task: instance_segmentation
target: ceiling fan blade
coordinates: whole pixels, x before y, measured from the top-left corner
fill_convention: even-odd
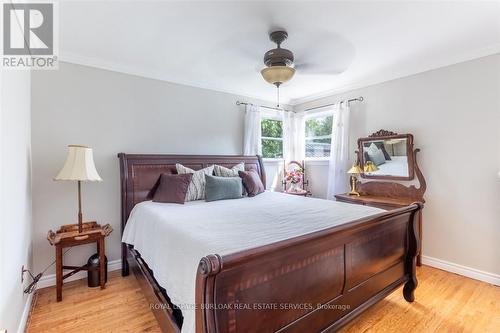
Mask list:
[[[263,42],[261,46],[261,41],[243,40],[237,36],[234,36],[222,39],[209,50],[204,50],[205,57],[215,57],[217,61],[221,62],[230,61],[239,62],[248,66],[249,62],[253,67],[260,66],[264,66],[263,60],[264,58],[264,54],[268,48]]]
[[[345,71],[344,70],[327,66],[321,66],[320,64],[300,63],[299,63],[295,65],[295,67],[296,71],[301,75],[338,75]]]
[[[354,45],[340,36],[330,31],[318,31],[311,35],[297,35],[295,39],[291,38],[289,47],[294,53],[296,66],[297,70],[301,70],[303,74],[339,74],[347,70],[354,59],[355,53]]]

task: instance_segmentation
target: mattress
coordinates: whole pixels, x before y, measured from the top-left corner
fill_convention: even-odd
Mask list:
[[[153,272],[158,284],[166,289],[171,301],[181,309],[184,317],[182,333],[195,333],[195,284],[198,265],[201,258],[210,254],[225,255],[318,231],[382,212],[381,209],[326,200],[309,198],[267,191],[255,197],[211,202],[199,201],[188,202],[183,205],[146,201],[138,204],[133,208],[123,233],[122,241],[134,246]]]

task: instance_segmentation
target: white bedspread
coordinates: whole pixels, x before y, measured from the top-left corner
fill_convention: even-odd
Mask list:
[[[408,177],[409,173],[408,166],[407,156],[391,156],[391,160],[387,160],[384,164],[378,165],[378,170],[367,174],[371,175],[386,175],[404,177]]]
[[[274,192],[266,192],[255,197],[211,202],[199,201],[188,202],[184,205],[143,202],[135,206],[131,213],[123,234],[123,241],[134,246],[153,271],[156,279],[161,286],[167,290],[173,304],[178,305],[182,310],[184,318],[182,333],[195,332],[195,320],[193,304],[195,303],[195,281],[199,259],[209,254],[223,255],[309,233],[345,223],[360,218],[382,212],[380,209],[319,199],[307,198]]]

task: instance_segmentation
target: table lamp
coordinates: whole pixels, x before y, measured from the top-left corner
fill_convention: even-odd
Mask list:
[[[78,232],[82,234],[83,227],[83,223],[81,199],[81,181],[103,181],[97,172],[94,163],[92,149],[86,146],[76,145],[68,145],[68,154],[63,167],[54,180],[69,180],[78,182]]]
[[[364,167],[364,172],[366,173],[370,172],[374,172],[378,170],[378,167],[371,161],[366,161]]]
[[[356,185],[357,179],[355,175],[363,173],[363,169],[357,164],[355,164],[346,172],[351,175],[350,177],[351,187],[351,191],[347,194],[349,195],[353,195],[360,196],[360,195],[356,190]]]

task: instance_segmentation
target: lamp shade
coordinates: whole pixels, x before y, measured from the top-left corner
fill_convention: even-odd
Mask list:
[[[291,67],[285,66],[271,66],[261,70],[261,74],[264,79],[269,83],[277,85],[289,81],[293,77],[295,73],[295,69]]]
[[[364,166],[364,171],[367,172],[374,172],[378,170],[378,167],[371,161],[367,161]]]
[[[55,180],[91,181],[102,181],[95,167],[92,150],[90,147],[78,145],[68,145],[68,154],[65,163],[61,170],[54,179]]]
[[[353,165],[347,172],[349,174],[358,174],[363,173],[363,171],[360,166],[356,164],[357,165]]]

